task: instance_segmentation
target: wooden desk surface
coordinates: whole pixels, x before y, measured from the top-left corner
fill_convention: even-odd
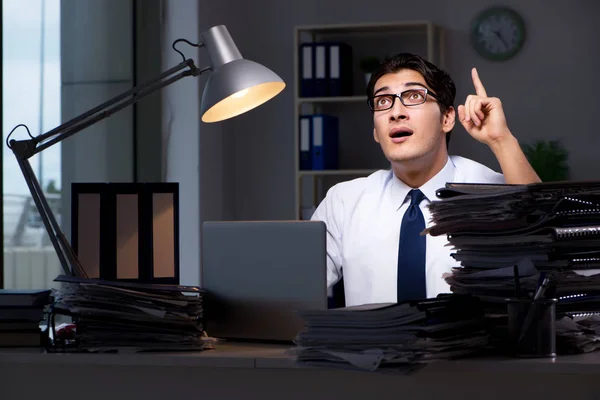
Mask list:
[[[41,349],[25,348],[10,348],[0,349],[0,363],[71,365],[83,364],[91,365],[140,366],[166,367],[171,366],[190,367],[233,368],[271,368],[275,369],[310,368],[296,364],[292,355],[287,352],[291,346],[262,344],[253,344],[234,342],[222,342],[214,349],[195,352],[109,353],[47,353]],[[483,358],[469,358],[458,360],[432,362],[419,372],[444,373],[467,373],[471,372],[506,373],[580,373],[593,374],[600,373],[600,351],[579,355],[561,356],[554,358],[545,358],[523,359],[499,357]]]
[[[0,399],[28,399],[63,400],[66,392],[79,394],[86,400],[141,398],[148,400],[188,397],[207,399],[236,399],[247,398],[299,400],[336,399],[440,399],[477,399],[496,400],[528,397],[549,400],[563,400],[567,398],[596,399],[600,390],[600,352],[552,359],[524,359],[490,358],[435,362],[409,376],[338,369],[311,368],[297,365],[292,356],[286,353],[288,346],[223,342],[216,349],[199,352],[132,353],[124,354],[46,353],[38,349],[0,349]]]

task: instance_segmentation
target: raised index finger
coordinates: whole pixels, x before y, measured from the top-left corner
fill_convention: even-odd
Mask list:
[[[478,96],[487,97],[487,95],[484,87],[480,79],[477,71],[475,67],[472,70],[472,78],[475,89]]]

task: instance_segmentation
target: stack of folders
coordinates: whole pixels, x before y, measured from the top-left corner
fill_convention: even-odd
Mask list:
[[[186,350],[201,350],[214,347],[214,339],[206,337],[203,328],[203,292],[199,287],[189,286],[134,283],[81,278],[62,275],[54,279],[64,284],[55,293],[54,313],[58,314],[71,315],[76,326],[75,345],[77,351],[99,352],[126,351]]]
[[[46,308],[52,301],[51,290],[22,290],[2,289],[0,292],[0,347],[39,347],[45,345],[44,336],[40,328],[40,324],[44,318]]]
[[[290,350],[299,364],[328,367],[374,371],[383,370],[410,372],[436,360],[463,357],[484,351],[488,342],[488,335],[482,324],[483,312],[478,299],[472,296],[448,295],[441,295],[437,298],[400,303],[373,304],[323,310],[309,310],[300,312],[305,327],[297,336],[295,340],[296,346]]]
[[[347,44],[340,42],[313,42],[309,43],[301,43],[299,50],[299,93],[301,97],[317,97],[350,96],[353,94],[353,83],[352,48]]]
[[[310,115],[301,115],[299,119],[299,142],[299,147],[300,151],[299,158],[300,162],[299,169],[304,170],[330,170],[338,168],[338,145],[339,129],[338,118],[332,115],[320,114],[312,114]]]
[[[600,182],[560,182],[523,185],[464,184],[448,184],[437,192],[440,201],[431,202],[432,225],[427,232],[434,236],[446,234],[453,249],[453,257],[461,264],[446,279],[454,293],[476,295],[486,302],[486,309],[502,321],[502,310],[506,311],[506,297],[532,297],[546,276],[551,282],[548,296],[557,297],[557,350],[561,352],[581,352],[594,350],[600,343]]]

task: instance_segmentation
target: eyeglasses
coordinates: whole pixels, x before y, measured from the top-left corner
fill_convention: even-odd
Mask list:
[[[397,94],[386,94],[373,96],[367,100],[367,102],[372,111],[382,111],[390,109],[394,106],[396,98],[399,98],[402,104],[406,106],[414,106],[422,104],[426,102],[428,94],[437,100],[437,95],[425,88],[420,88],[418,89],[410,89]]]

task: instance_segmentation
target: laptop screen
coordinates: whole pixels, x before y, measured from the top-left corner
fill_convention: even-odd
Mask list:
[[[326,226],[320,221],[209,221],[202,225],[202,254],[201,287],[206,290],[205,323],[207,334],[213,337],[278,341],[292,341],[304,326],[297,310],[327,308],[326,257]]]

